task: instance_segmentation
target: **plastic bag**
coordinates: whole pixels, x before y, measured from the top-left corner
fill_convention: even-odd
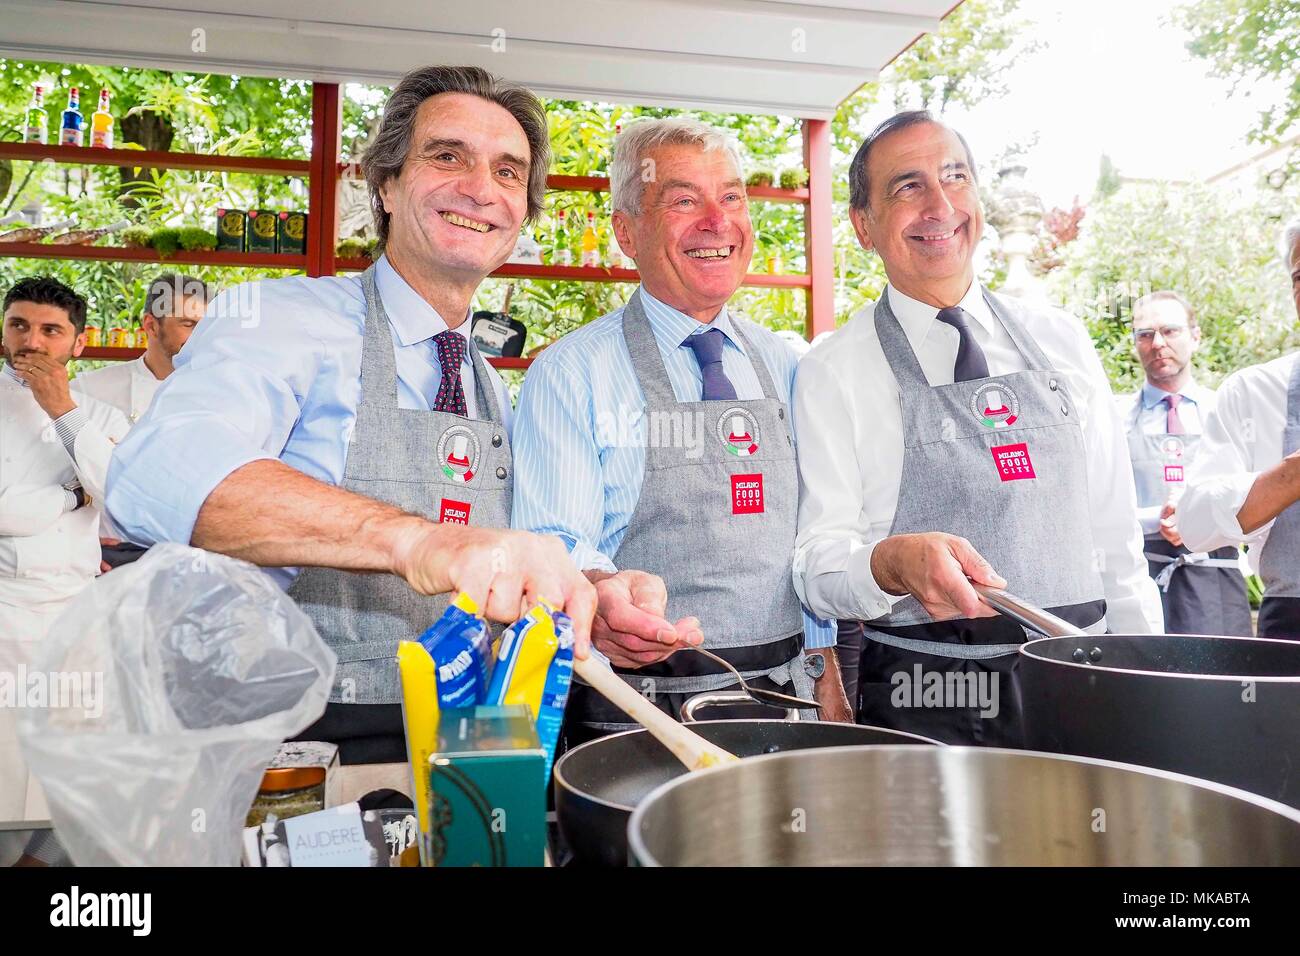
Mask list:
[[[57,836],[77,865],[237,865],[244,818],[281,741],[302,731],[324,712],[337,661],[305,613],[259,569],[242,561],[171,543],[153,547],[141,560],[96,579],[55,622],[36,657],[35,678],[49,681],[50,706],[28,709],[20,715],[19,732],[26,760],[45,790]]]

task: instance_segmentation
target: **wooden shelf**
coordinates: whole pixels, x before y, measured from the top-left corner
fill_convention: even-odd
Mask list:
[[[0,257],[15,258],[69,259],[91,261],[147,262],[164,264],[272,268],[291,270],[306,269],[307,259],[306,255],[231,252],[227,251],[193,251],[179,250],[164,258],[154,249],[112,246],[72,245],[58,245],[47,243],[0,242]]]
[[[0,142],[0,159],[54,162],[64,164],[214,171],[279,176],[308,177],[310,167],[309,161],[253,156],[225,156],[167,151],[154,151],[127,149],[111,149],[30,143]]]
[[[610,282],[636,283],[640,281],[639,273],[635,270],[609,267],[582,267],[543,265],[523,263],[506,263],[491,274],[495,277],[506,278],[529,278],[555,281]],[[804,274],[766,274],[759,273],[747,275],[742,285],[754,287],[805,288],[810,286],[811,278]],[[370,260],[363,258],[334,259],[337,271],[362,271],[371,265]]]
[[[133,348],[114,348],[103,346],[99,347],[87,347],[78,358],[79,360],[128,361],[137,358],[144,353],[145,349]],[[534,359],[530,357],[509,358],[485,356],[487,363],[500,370],[523,370],[529,367]]]

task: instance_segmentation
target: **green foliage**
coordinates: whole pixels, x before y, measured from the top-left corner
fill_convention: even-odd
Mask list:
[[[1099,173],[1094,192],[1094,198],[1098,201],[1104,201],[1117,193],[1122,187],[1122,181],[1118,170],[1109,156],[1103,153],[1099,166]]]
[[[1295,0],[1199,0],[1176,9],[1173,19],[1193,36],[1186,46],[1195,55],[1209,60],[1214,75],[1232,80],[1234,89],[1250,95],[1253,82],[1281,80],[1289,86],[1283,102],[1270,105],[1260,112],[1258,123],[1251,136],[1257,141],[1273,142],[1283,137],[1300,119],[1300,73],[1295,66],[1300,53],[1300,3]]]
[[[1273,358],[1300,345],[1286,270],[1277,253],[1277,239],[1284,213],[1294,202],[1258,199],[1249,202],[1205,186],[1179,188],[1168,186],[1127,186],[1117,194],[1089,208],[1078,239],[1058,251],[1064,263],[1048,280],[1056,300],[1086,321],[1116,391],[1135,389],[1143,379],[1130,336],[1131,303],[1151,290],[1170,289],[1184,293],[1195,309],[1204,336],[1195,360],[1199,379],[1213,387],[1230,371]]]

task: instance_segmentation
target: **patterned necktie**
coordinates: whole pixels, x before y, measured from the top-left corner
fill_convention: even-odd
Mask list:
[[[711,329],[705,332],[689,336],[684,343],[694,351],[703,376],[703,400],[737,400],[737,395],[733,385],[723,370],[721,358],[724,334],[720,329]]]
[[[986,359],[982,349],[975,339],[966,312],[959,307],[951,307],[940,310],[936,317],[939,321],[954,327],[959,333],[959,344],[954,369],[954,382],[961,382],[990,377]]]
[[[441,380],[433,408],[434,411],[447,412],[464,417],[468,415],[465,397],[461,377],[461,368],[467,345],[465,337],[453,330],[446,330],[433,337],[441,368]]]
[[[1163,398],[1163,402],[1167,405],[1168,409],[1166,420],[1166,433],[1172,435],[1182,435],[1186,433],[1177,409],[1183,398],[1180,394],[1170,393]]]

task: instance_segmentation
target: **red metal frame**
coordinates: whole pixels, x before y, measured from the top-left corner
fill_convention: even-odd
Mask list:
[[[301,270],[306,268],[308,257],[304,255],[272,253],[253,253],[218,251],[193,251],[179,250],[165,257],[154,249],[84,245],[60,245],[47,243],[15,242],[0,242],[0,256],[15,258],[61,259],[96,261],[153,262],[182,265],[194,265],[281,268],[288,270]]]
[[[339,160],[341,144],[342,107],[339,84],[313,82],[312,125],[312,149],[308,229],[307,274],[312,277],[335,274],[334,254],[337,219]]]
[[[0,159],[31,161],[49,161],[62,164],[215,171],[267,175],[306,176],[309,172],[310,161],[253,156],[222,156],[207,154],[125,149],[109,149],[32,143],[0,142]]]
[[[810,282],[807,303],[805,334],[809,340],[824,331],[831,331],[835,329],[831,165],[831,133],[829,121],[805,119],[803,123],[804,162],[809,174],[809,201],[805,211],[805,237],[806,261]]]

